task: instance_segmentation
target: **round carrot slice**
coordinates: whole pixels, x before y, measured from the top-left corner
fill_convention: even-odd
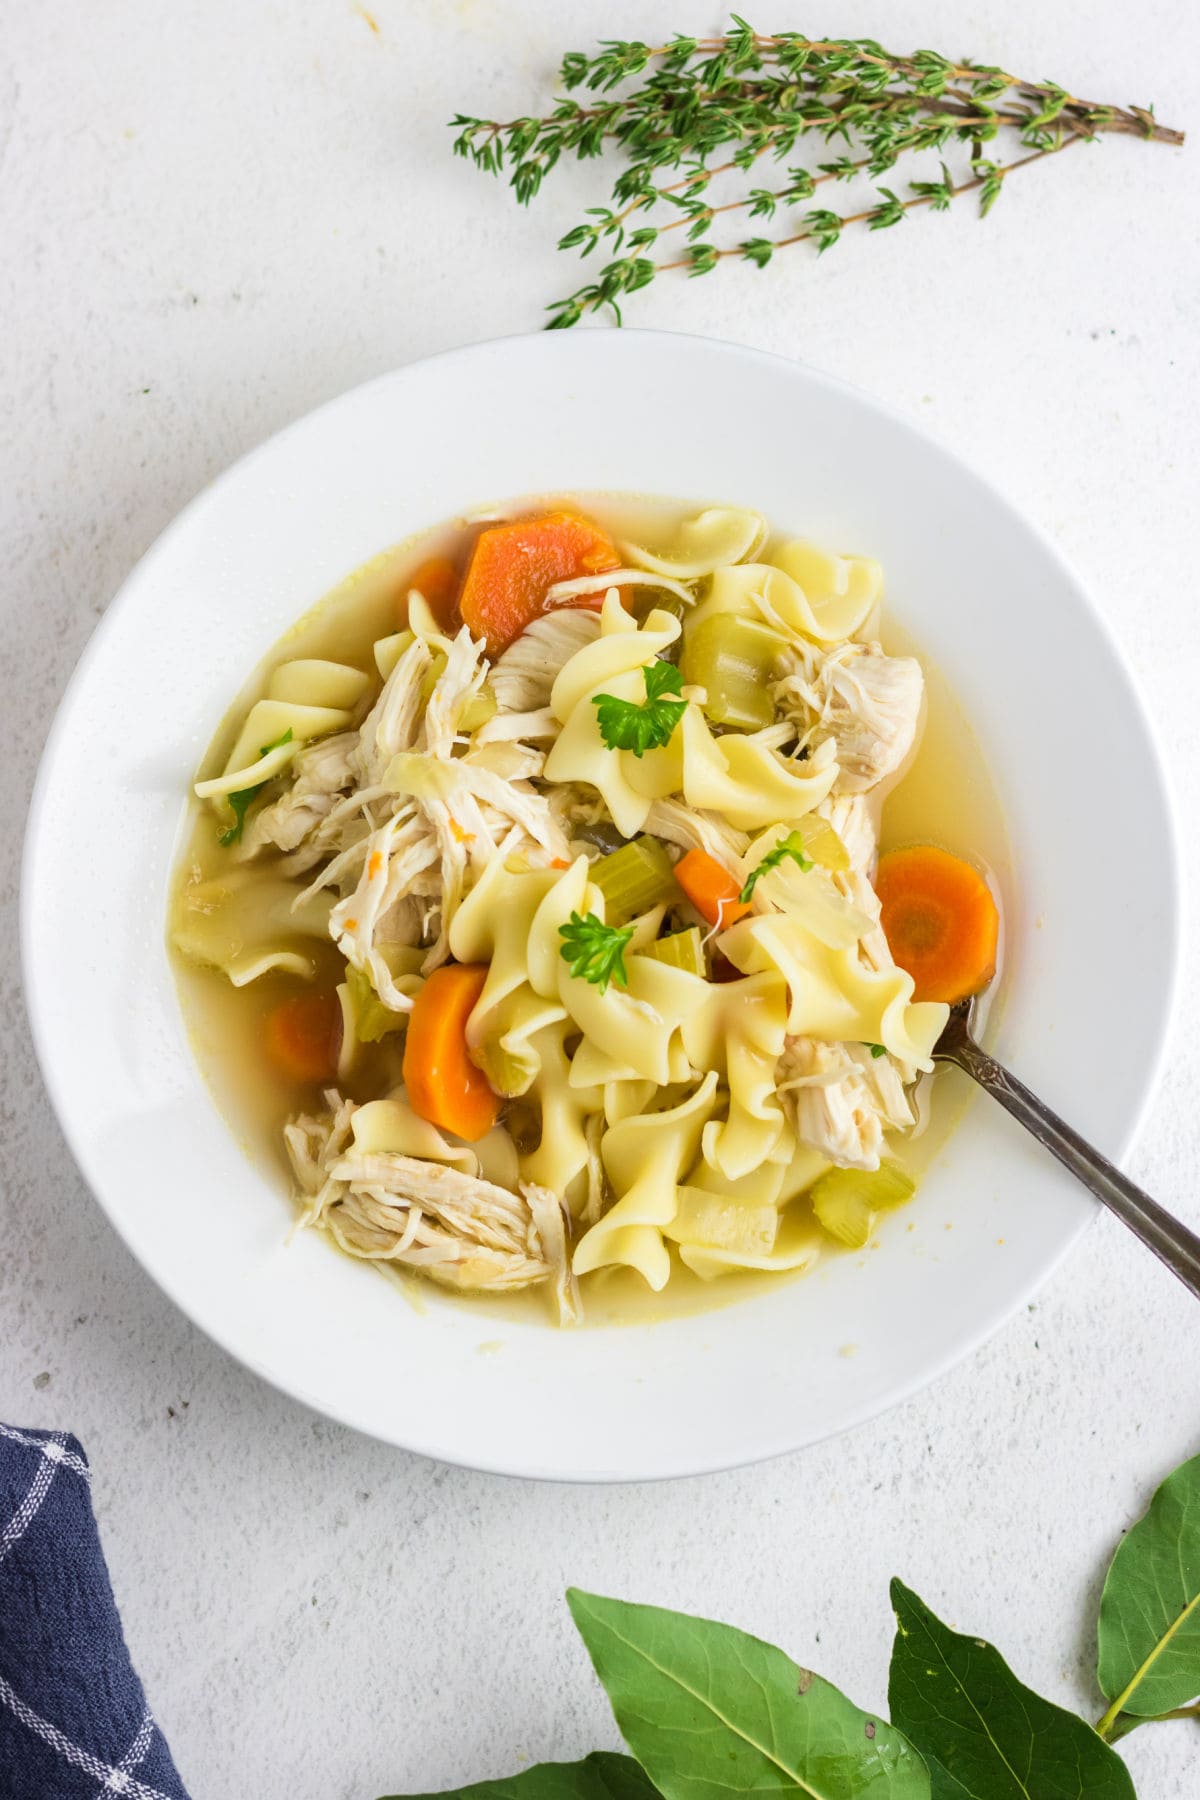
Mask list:
[[[935,846],[922,845],[887,853],[880,859],[875,885],[881,905],[881,922],[895,963],[914,977],[914,999],[953,1003],[979,991],[995,973],[999,924],[997,907],[984,878],[972,865]]]
[[[291,1080],[302,1083],[317,1083],[332,1080],[336,1075],[342,1035],[342,1011],[336,992],[304,993],[277,1006],[267,1015],[264,1026],[264,1044],[267,1054],[278,1070]]]

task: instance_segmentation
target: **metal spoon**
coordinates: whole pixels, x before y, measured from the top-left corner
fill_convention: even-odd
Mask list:
[[[933,1052],[934,1059],[955,1064],[990,1094],[1158,1256],[1196,1297],[1200,1299],[1200,1238],[1158,1204],[1061,1119],[1025,1085],[979,1046],[972,1036],[974,998],[955,1004]]]

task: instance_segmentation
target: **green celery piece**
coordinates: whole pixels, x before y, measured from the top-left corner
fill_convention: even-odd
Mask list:
[[[849,1248],[862,1248],[869,1240],[876,1212],[892,1209],[908,1201],[915,1191],[915,1181],[899,1163],[885,1159],[875,1172],[838,1168],[828,1170],[815,1181],[808,1194],[818,1221],[827,1232]]]
[[[440,1796],[389,1796],[384,1800],[659,1800],[654,1788],[634,1758],[616,1752],[593,1752],[576,1763],[544,1763],[522,1770],[511,1777],[477,1783],[444,1791]]]
[[[687,628],[680,668],[685,683],[705,688],[707,697],[702,710],[713,723],[736,729],[755,730],[772,724],[776,715],[770,686],[780,641],[766,626],[733,614],[717,613]]]
[[[678,898],[678,888],[673,875],[673,865],[663,845],[654,837],[642,836],[632,840],[610,855],[601,858],[591,864],[588,878],[604,895],[606,923],[621,924],[659,904]]]
[[[671,966],[683,969],[694,975],[705,977],[707,973],[701,931],[694,926],[655,940],[642,954],[647,957]]]
[[[982,1639],[953,1632],[899,1581],[892,1581],[891,1594],[898,1624],[889,1676],[889,1711],[928,1763],[934,1800],[1077,1800],[1136,1800],[1133,1784],[1125,1764],[1086,1721],[1048,1701],[1020,1682],[994,1647]]]
[[[1145,1515],[1130,1529],[1117,1548],[1104,1585],[1099,1614],[1099,1685],[1110,1705],[1105,1722],[1128,1715],[1127,1730],[1138,1720],[1176,1709],[1192,1701],[1200,1691],[1200,1455],[1177,1468],[1158,1488]]]
[[[733,1800],[752,1793],[778,1800],[790,1794],[809,1800],[930,1800],[929,1778],[922,1760],[905,1737],[877,1714],[863,1713],[837,1689],[772,1646],[727,1625],[653,1607],[622,1602],[571,1589],[567,1600],[627,1744],[664,1800]]]
[[[404,1028],[407,1022],[407,1014],[398,1012],[386,1006],[365,974],[352,966],[347,966],[345,978],[353,1015],[355,1033],[360,1042],[371,1043],[380,1041],[384,1036]]]

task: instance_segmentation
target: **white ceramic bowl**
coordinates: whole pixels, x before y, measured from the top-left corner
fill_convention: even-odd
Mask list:
[[[126,581],[74,675],[45,752],[29,828],[24,885],[24,955],[30,1011],[42,1068],[65,1134],[92,1189],[145,1269],[203,1329],[252,1369],[319,1410],[384,1439],[449,1461],[535,1477],[614,1481],[708,1471],[793,1449],[879,1412],[968,1352],[1032,1292],[1090,1217],[1091,1203],[1002,1115],[977,1098],[911,1208],[884,1221],[878,1248],[731,1306],[655,1325],[556,1334],[545,1325],[507,1323],[435,1294],[418,1314],[377,1274],[338,1255],[314,1233],[285,1249],[286,1197],[243,1156],[203,1083],[189,1049],[164,948],[164,902],[189,780],[214,727],[249,670],[285,627],[355,566],[419,528],[494,498],[566,488],[628,490],[743,503],[831,545],[869,552],[884,562],[891,613],[943,667],[978,732],[1008,816],[1018,888],[1007,922],[1011,987],[996,1048],[1109,1155],[1125,1152],[1159,1065],[1176,962],[1177,878],[1168,802],[1150,731],[1118,652],[1058,554],[962,463],[874,401],[784,360],[688,336],[591,330],[487,343],[430,359],[368,383],[296,423],[236,465],[185,510]]]

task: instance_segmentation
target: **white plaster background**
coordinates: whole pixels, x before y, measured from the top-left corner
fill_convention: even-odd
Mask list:
[[[102,1526],[129,1639],[196,1800],[369,1800],[379,1792],[428,1790],[613,1741],[613,1730],[560,1601],[566,1582],[717,1614],[783,1643],[870,1705],[883,1700],[889,1632],[886,1578],[900,1572],[949,1619],[994,1637],[1022,1674],[1059,1700],[1095,1709],[1088,1671],[1099,1576],[1115,1540],[1169,1467],[1200,1447],[1200,1312],[1117,1226],[1102,1220],[1037,1303],[934,1389],[842,1440],[760,1469],[677,1485],[610,1490],[540,1488],[438,1468],[350,1435],[272,1393],[199,1336],[136,1268],[82,1187],[51,1118],[28,1043],[15,958],[16,869],[29,786],[48,721],[78,652],[123,576],[180,506],[230,460],[312,405],[377,372],[448,345],[529,328],[574,272],[550,247],[584,188],[568,174],[527,214],[449,154],[449,113],[525,110],[564,50],[600,35],[713,28],[716,9],[648,1],[370,0],[377,32],[350,0],[49,0],[0,2],[0,627],[3,1086],[0,1090],[0,1417],[79,1432],[94,1461]],[[1200,15],[1184,0],[1075,0],[904,5],[829,0],[818,17],[784,0],[758,21],[923,43],[1057,78],[1101,99],[1148,101],[1197,136],[1184,154],[1115,141],[1018,176],[985,228],[961,211],[847,243],[820,263],[794,251],[765,275],[738,269],[647,293],[629,309],[638,322],[727,337],[802,358],[889,399],[970,459],[1053,535],[1089,583],[1137,671],[1169,753],[1193,886],[1200,810],[1197,414],[1200,403]],[[1192,935],[1169,1071],[1130,1166],[1166,1202],[1197,1222],[1200,946]],[[1195,1728],[1177,1725],[1135,1736],[1127,1750],[1144,1798],[1178,1800],[1197,1791]],[[1079,892],[1122,852],[1117,818]]]

